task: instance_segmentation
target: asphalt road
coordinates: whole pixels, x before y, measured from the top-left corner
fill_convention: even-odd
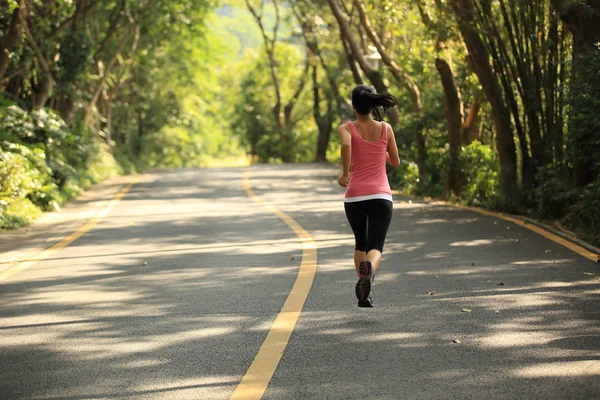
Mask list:
[[[381,267],[375,283],[375,309],[359,309],[354,294],[353,240],[343,212],[343,190],[334,184],[335,168],[306,164],[301,166],[257,166],[250,169],[250,185],[256,194],[294,219],[313,237],[318,249],[318,269],[302,313],[263,398],[275,399],[600,399],[600,266],[520,226],[467,211],[398,197]],[[243,169],[203,169],[151,174],[135,185],[91,231],[54,255],[0,282],[0,399],[228,399],[252,362],[294,284],[302,256],[302,245],[292,230],[272,212],[248,198],[242,187]],[[74,229],[74,223],[34,228],[31,234],[0,236],[0,252],[26,251]],[[110,183],[95,190],[105,197]],[[78,206],[92,208],[93,189],[87,203]],[[0,257],[0,271],[10,265]]]

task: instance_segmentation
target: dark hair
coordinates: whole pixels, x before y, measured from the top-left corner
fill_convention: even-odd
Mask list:
[[[386,109],[393,107],[399,103],[395,97],[388,93],[377,94],[373,87],[365,85],[358,85],[352,92],[352,104],[358,113],[365,115],[372,114],[375,120],[382,121]]]

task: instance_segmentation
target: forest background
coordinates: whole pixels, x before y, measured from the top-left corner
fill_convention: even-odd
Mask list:
[[[531,216],[571,230],[592,243],[600,242],[600,0],[423,0],[401,1],[369,0],[51,0],[0,0],[0,230],[28,224],[44,210],[55,209],[93,184],[114,175],[162,167],[195,167],[211,165],[243,165],[249,162],[339,162],[339,143],[335,127],[353,116],[348,94],[357,83],[372,85],[379,92],[390,92],[399,99],[399,106],[389,111],[386,118],[394,128],[403,162],[400,168],[389,172],[391,186],[408,194],[439,197],[466,204]]]

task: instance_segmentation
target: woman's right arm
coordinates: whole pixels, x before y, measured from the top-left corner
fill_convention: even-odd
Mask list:
[[[347,124],[342,124],[338,130],[340,136],[341,146],[342,172],[338,179],[339,185],[345,188],[348,184],[350,174],[351,154],[351,134]]]
[[[398,150],[394,133],[390,124],[386,124],[386,132],[388,141],[388,145],[387,149],[386,158],[387,163],[391,165],[392,167],[397,168],[400,166],[400,160]]]

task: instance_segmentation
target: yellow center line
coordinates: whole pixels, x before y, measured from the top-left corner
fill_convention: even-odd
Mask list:
[[[93,217],[77,230],[59,241],[50,247],[44,250],[32,258],[18,262],[12,267],[0,272],[0,281],[4,280],[16,274],[25,270],[39,262],[47,259],[57,252],[66,247],[84,235],[96,226],[112,209],[125,195],[131,188],[135,184],[141,180],[143,176],[138,176],[131,182],[126,185]]]
[[[293,219],[283,212],[263,200],[253,192],[249,184],[250,172],[248,168],[243,175],[243,187],[249,197],[271,211],[287,224],[299,238],[303,248],[302,260],[296,280],[282,308],[270,329],[263,343],[249,368],[232,395],[231,399],[240,400],[261,399],[275,371],[290,338],[292,332],[297,322],[311,287],[316,272],[317,262],[317,250],[316,245],[309,233]]]

